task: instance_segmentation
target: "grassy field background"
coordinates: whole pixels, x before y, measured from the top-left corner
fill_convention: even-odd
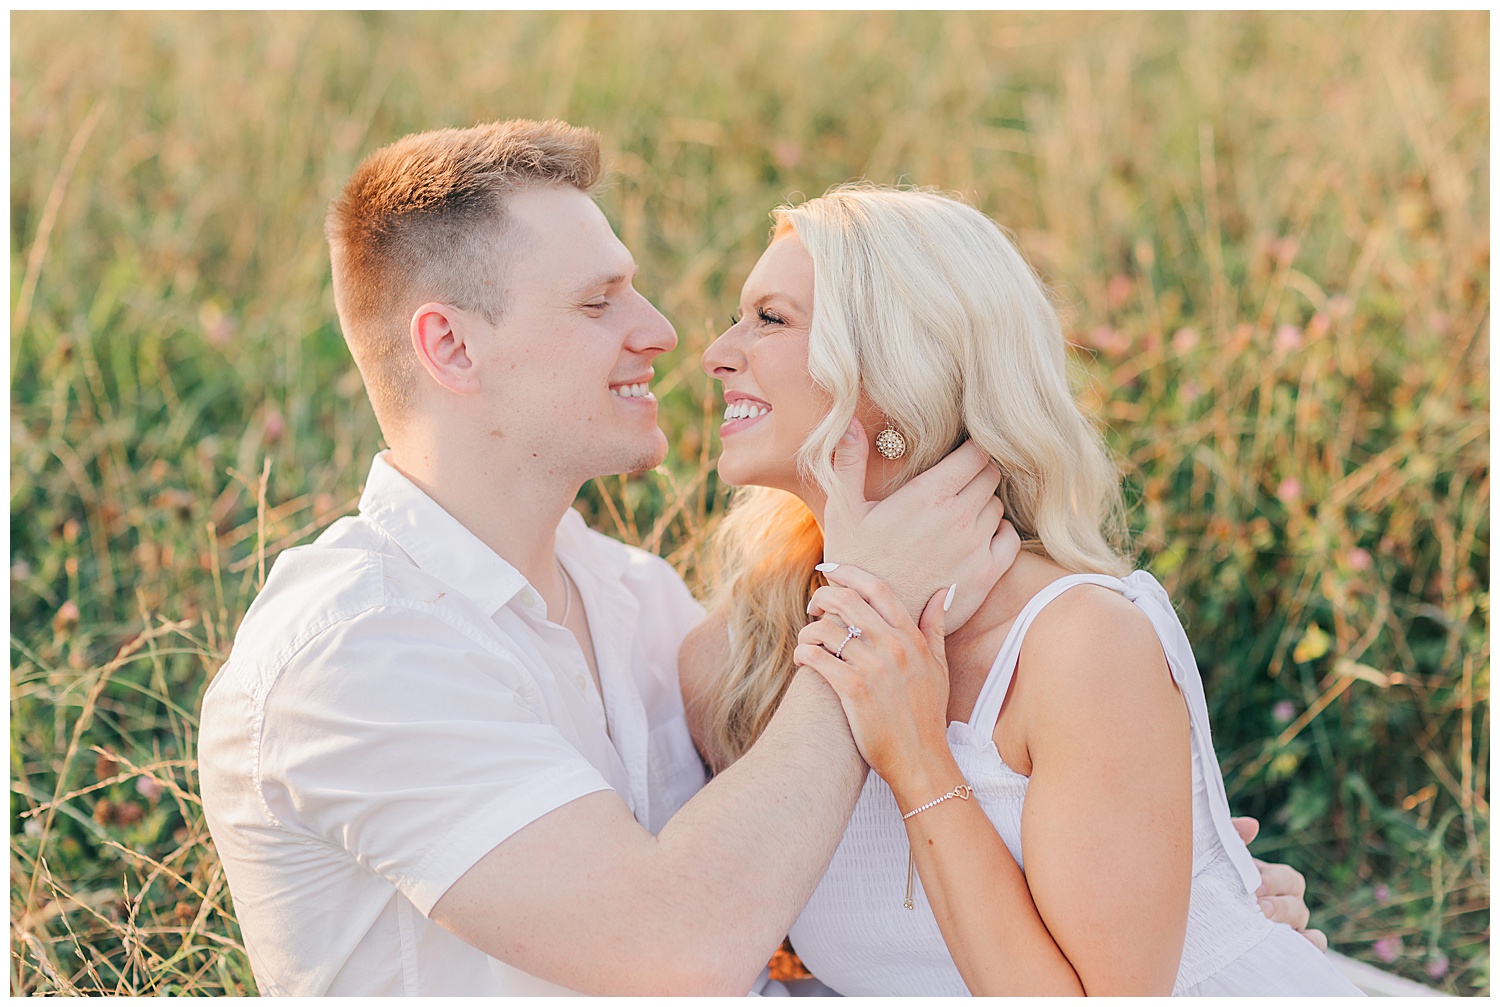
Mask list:
[[[195,791],[194,738],[199,701],[268,565],[352,507],[379,436],[335,324],[320,220],[327,202],[362,155],[408,131],[514,116],[560,116],[601,130],[614,180],[600,201],[642,267],[641,289],[676,323],[682,344],[657,371],[672,456],[655,474],[593,483],[579,501],[596,526],[663,553],[693,579],[695,553],[726,499],[711,470],[718,405],[697,364],[766,238],[772,205],[856,176],[958,189],[1009,228],[1057,293],[1078,364],[1079,388],[1122,462],[1141,556],[1178,600],[1203,668],[1232,805],[1265,823],[1255,851],[1306,873],[1315,920],[1339,950],[1455,993],[1489,992],[1489,18],[1484,14],[461,14],[13,14],[11,22],[11,992],[245,994],[255,987]]]

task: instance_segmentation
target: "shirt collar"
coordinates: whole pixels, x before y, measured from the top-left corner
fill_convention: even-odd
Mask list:
[[[493,614],[529,585],[524,576],[389,463],[384,451],[374,457],[360,502],[360,513],[380,527],[420,568],[469,597],[486,612]]]
[[[557,528],[556,548],[559,555],[571,561],[575,561],[602,579],[616,579],[623,575],[631,560],[631,553],[617,543],[605,540],[591,531],[581,514],[570,507],[564,514]]]

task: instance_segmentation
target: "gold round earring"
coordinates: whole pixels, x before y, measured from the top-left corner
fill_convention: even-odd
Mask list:
[[[905,455],[907,448],[907,444],[903,435],[892,426],[888,426],[877,435],[875,442],[876,449],[881,456],[889,460],[897,460]]]

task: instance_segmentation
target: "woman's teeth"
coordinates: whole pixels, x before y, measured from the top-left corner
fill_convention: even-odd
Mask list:
[[[742,401],[726,405],[724,413],[724,420],[728,421],[759,416],[771,412],[771,407]]]
[[[648,383],[640,383],[638,384],[624,385],[611,388],[612,394],[626,398],[641,398],[648,397],[651,395]]]

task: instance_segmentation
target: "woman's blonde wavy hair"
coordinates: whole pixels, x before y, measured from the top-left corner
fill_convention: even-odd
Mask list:
[[[814,300],[808,357],[809,374],[832,398],[832,407],[799,449],[798,465],[805,479],[830,495],[840,492],[830,459],[859,402],[867,401],[904,434],[909,448],[889,492],[971,438],[997,461],[1003,475],[997,493],[1026,548],[1072,571],[1122,575],[1130,569],[1117,473],[1100,435],[1072,398],[1061,324],[1040,279],[996,223],[959,199],[935,191],[855,183],[835,187],[819,198],[775,209],[773,240],[793,230],[814,262]],[[711,541],[717,607],[729,620],[730,657],[709,692],[705,736],[716,769],[735,761],[763,731],[794,674],[793,652],[811,594],[824,580],[812,567],[822,560],[822,529],[798,496],[756,486],[740,490]]]

